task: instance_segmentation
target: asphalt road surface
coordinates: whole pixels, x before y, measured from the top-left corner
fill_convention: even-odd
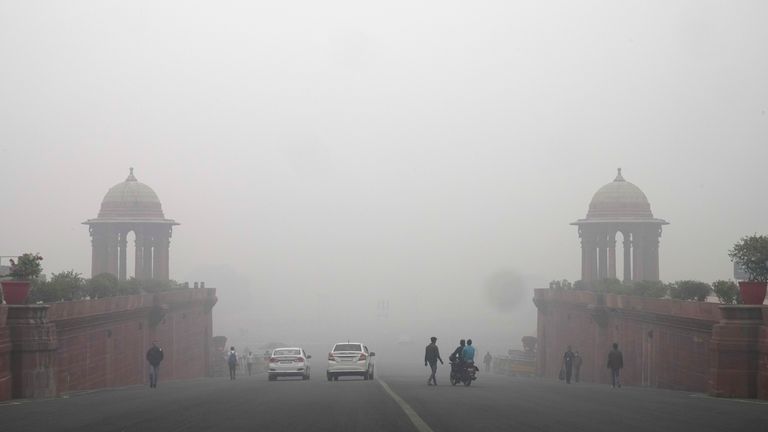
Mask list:
[[[567,384],[533,378],[516,378],[482,373],[470,387],[452,386],[447,381],[447,365],[438,372],[438,387],[426,386],[427,369],[417,366],[397,366],[379,363],[376,368],[377,380],[369,381],[351,377],[334,382],[326,382],[324,369],[314,370],[311,381],[289,379],[268,382],[265,375],[240,376],[234,382],[224,377],[161,383],[157,389],[139,386],[79,393],[48,400],[13,401],[0,404],[0,431],[163,431],[400,431],[404,432],[455,431],[604,431],[608,432],[661,431],[700,432],[711,431],[768,432],[768,401],[716,399],[693,393],[629,387],[619,389],[589,384]]]

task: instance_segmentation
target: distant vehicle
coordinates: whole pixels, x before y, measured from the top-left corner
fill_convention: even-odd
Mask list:
[[[279,377],[300,376],[304,380],[309,380],[311,371],[310,362],[311,356],[306,354],[305,350],[299,347],[294,347],[290,348],[277,348],[272,351],[268,364],[268,380],[273,381]]]
[[[361,343],[336,343],[328,355],[327,381],[338,380],[338,376],[362,376],[364,380],[369,380],[374,378],[374,362],[375,352],[369,352],[368,347]]]

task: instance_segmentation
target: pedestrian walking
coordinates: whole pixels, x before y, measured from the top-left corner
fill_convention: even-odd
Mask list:
[[[445,364],[444,363],[440,356],[439,349],[436,344],[437,338],[433,336],[431,339],[431,343],[426,346],[425,353],[425,358],[424,362],[425,366],[429,365],[431,369],[431,375],[429,376],[427,384],[431,386],[432,385],[437,385],[436,378],[437,365],[437,361],[440,361],[441,364]]]
[[[246,362],[248,375],[250,376],[252,375],[252,371],[253,365],[255,361],[255,357],[252,352],[249,351],[246,357]]]
[[[582,358],[580,355],[578,349],[574,354],[574,379],[577,384],[580,380],[580,370],[582,363]]]
[[[484,355],[485,372],[490,372],[492,359],[490,352],[487,352],[485,356]]]
[[[146,358],[150,366],[149,372],[150,388],[156,388],[158,378],[159,366],[162,361],[164,357],[163,351],[158,345],[157,341],[152,341],[152,347],[150,347],[146,354]]]
[[[563,362],[562,367],[565,371],[565,379],[567,384],[570,384],[572,375],[574,358],[574,354],[570,345],[569,345],[563,357]]]
[[[608,357],[607,366],[611,371],[611,377],[612,387],[614,388],[618,387],[621,388],[620,375],[620,371],[623,367],[623,357],[622,352],[618,348],[618,344],[613,342],[613,349],[609,352]]]
[[[231,346],[227,359],[228,363],[230,376],[230,380],[236,380],[236,373],[238,362],[238,358],[237,353],[234,346]]]

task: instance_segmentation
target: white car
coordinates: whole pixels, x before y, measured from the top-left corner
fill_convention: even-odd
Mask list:
[[[328,354],[328,362],[327,377],[328,381],[337,380],[339,376],[362,376],[364,380],[374,379],[374,364],[373,359],[375,352],[369,352],[368,347],[361,343],[344,342],[346,343],[336,343]]]
[[[292,376],[300,376],[304,380],[310,380],[310,362],[311,356],[307,354],[301,347],[292,347],[290,348],[277,348],[273,350],[269,359],[268,372],[268,380],[273,381],[279,377]]]

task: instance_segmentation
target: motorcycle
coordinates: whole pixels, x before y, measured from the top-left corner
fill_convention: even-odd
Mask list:
[[[479,370],[472,361],[461,363],[455,362],[451,362],[451,367],[450,380],[451,384],[455,386],[460,382],[466,386],[470,386],[472,382],[477,379],[477,373]]]

